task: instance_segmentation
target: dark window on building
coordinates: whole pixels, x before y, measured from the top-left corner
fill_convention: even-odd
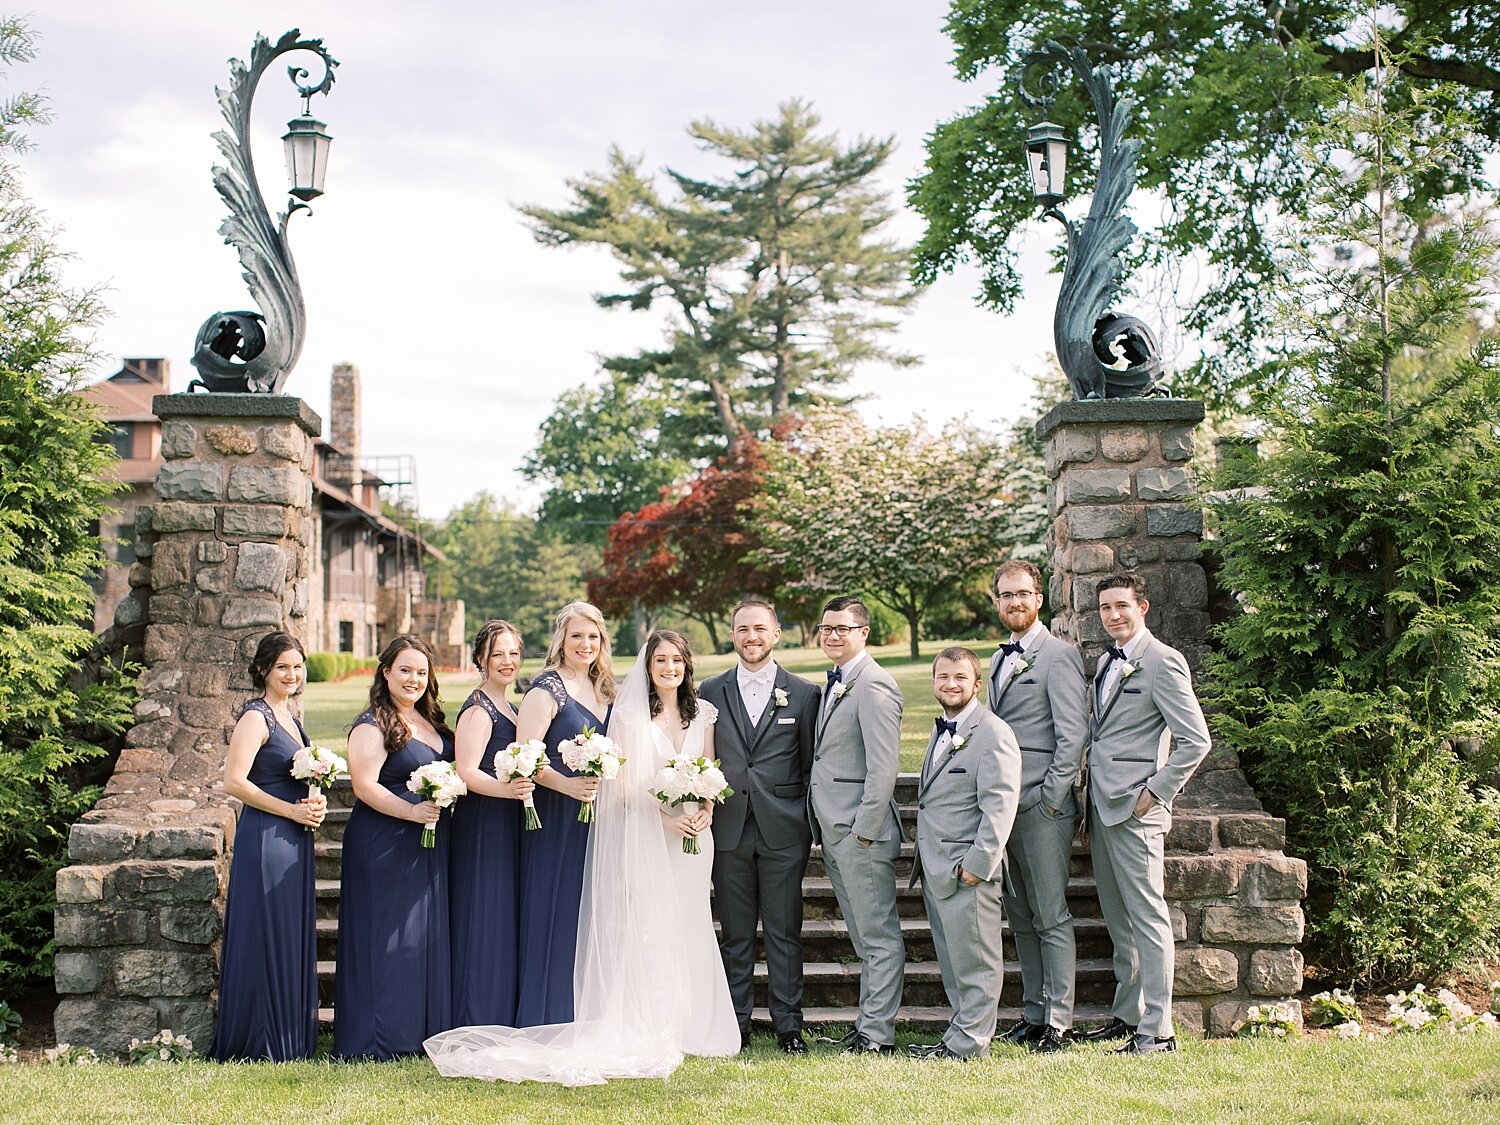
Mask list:
[[[350,621],[340,621],[339,626],[339,652],[352,652],[354,639],[354,623]]]
[[[128,459],[132,457],[134,424],[126,422],[113,423],[108,429],[98,432],[95,439],[110,445],[121,459]]]

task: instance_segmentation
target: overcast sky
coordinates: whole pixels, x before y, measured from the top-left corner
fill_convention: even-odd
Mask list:
[[[511,204],[565,202],[564,180],[602,167],[610,144],[647,156],[647,168],[722,171],[694,149],[683,129],[695,117],[744,127],[792,96],[806,99],[840,137],[895,135],[899,146],[883,180],[902,208],[893,234],[911,242],[922,224],[904,205],[903,184],[920,169],[926,132],[980,99],[986,90],[954,79],[941,0],[759,0],[758,4],[599,0],[430,0],[422,5],[374,0],[284,3],[279,0],[56,0],[28,18],[41,37],[39,59],[10,73],[7,90],[42,89],[56,116],[22,160],[29,192],[61,229],[76,285],[104,285],[112,316],[99,332],[101,378],[125,356],[168,356],[177,390],[194,375],[188,361],[197,327],[213,311],[252,307],[233,251],[215,233],[225,211],[209,180],[220,113],[212,90],[228,82],[228,57],[247,58],[257,30],[273,40],[292,26],[323,40],[340,63],[333,92],[312,106],[334,137],[326,195],[292,222],[292,243],[309,313],[306,348],[286,387],[326,417],[330,366],[352,361],[363,373],[365,454],[415,454],[423,514],[439,516],[483,487],[529,508],[537,496],[517,470],[559,392],[599,377],[595,357],[656,342],[661,326],[652,314],[601,311],[590,298],[614,284],[613,260],[605,249],[549,250],[535,244]],[[964,415],[993,426],[1016,418],[1049,349],[1056,284],[1043,254],[1057,233],[1038,225],[1024,260],[1029,301],[1008,320],[975,307],[976,277],[968,271],[937,282],[906,319],[895,345],[924,358],[917,370],[861,369],[852,383],[870,417],[885,422]],[[280,64],[265,75],[256,99],[257,165],[267,200],[286,200],[279,137],[300,106]]]

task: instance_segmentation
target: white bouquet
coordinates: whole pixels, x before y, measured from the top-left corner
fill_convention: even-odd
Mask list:
[[[329,789],[339,780],[349,776],[347,761],[330,749],[315,744],[298,749],[292,757],[291,775],[294,779],[305,782],[308,786],[308,796],[312,796],[315,789]],[[316,831],[309,824],[307,831]]]
[[[653,796],[666,807],[690,806],[683,811],[697,812],[703,803],[722,802],[734,794],[719,766],[719,761],[698,757],[671,757],[653,780],[651,792]],[[701,854],[696,837],[683,837],[682,852],[689,854]]]
[[[626,759],[619,754],[614,740],[586,726],[579,735],[562,743],[559,749],[563,762],[580,776],[597,777],[604,781],[613,780]],[[592,801],[581,802],[577,819],[581,822],[591,822],[594,818],[594,805]]]
[[[533,739],[523,742],[513,742],[495,756],[496,777],[506,781],[522,778],[534,778],[546,764],[546,747],[542,741]],[[529,794],[524,800],[524,829],[529,831],[543,827],[532,798]]]
[[[407,789],[443,808],[451,807],[457,798],[467,793],[467,787],[452,763],[444,761],[434,761],[413,771],[407,782]],[[421,843],[424,848],[434,848],[436,839],[435,825],[429,824],[423,827]]]

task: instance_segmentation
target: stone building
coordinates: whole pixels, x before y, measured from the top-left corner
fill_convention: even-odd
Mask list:
[[[374,656],[387,639],[404,632],[419,632],[433,642],[444,665],[463,666],[465,620],[462,601],[427,598],[426,563],[444,557],[418,532],[386,514],[381,498],[387,482],[364,467],[361,458],[359,372],[352,364],[339,364],[333,370],[329,439],[314,439],[311,557],[306,628],[303,639],[308,651],[348,652],[358,657]],[[117,608],[129,592],[127,576],[135,560],[137,509],[154,501],[156,479],[163,463],[161,444],[162,422],[151,410],[151,397],[172,392],[169,362],[163,358],[128,358],[114,375],[81,391],[83,397],[101,407],[113,428],[112,441],[121,459],[114,472],[126,487],[114,497],[99,530],[105,541],[106,564],[95,579],[94,632],[102,632],[116,621]]]

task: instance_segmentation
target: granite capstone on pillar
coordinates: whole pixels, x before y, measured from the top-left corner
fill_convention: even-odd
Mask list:
[[[145,630],[134,725],[102,797],[69,832],[69,865],[57,874],[55,987],[62,996],[54,1018],[57,1039],[115,1054],[165,1027],[190,1036],[200,1051],[210,1047],[217,980],[218,947],[236,814],[222,788],[223,758],[239,707],[252,693],[247,666],[262,635],[277,628],[302,637],[311,571],[313,444],[322,422],[300,399],[285,395],[189,394],[157,395],[152,408],[164,422],[155,503],[138,511],[138,564],[132,569],[129,617]]]

